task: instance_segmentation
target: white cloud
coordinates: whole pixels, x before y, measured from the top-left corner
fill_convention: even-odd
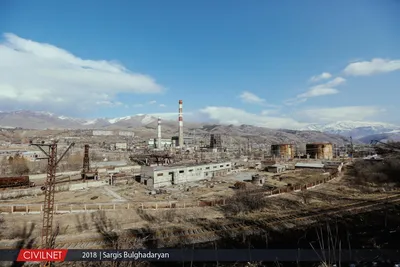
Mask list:
[[[161,104],[158,106],[163,108],[167,106],[164,104]]]
[[[178,115],[180,115],[176,112],[166,112],[162,113],[153,113],[147,114],[154,117],[159,117],[164,120],[169,120],[176,121],[178,126]],[[191,112],[186,112],[188,113],[184,113],[184,120],[192,121],[192,117],[193,113]]]
[[[123,103],[118,101],[110,101],[106,100],[102,100],[100,101],[99,101],[94,102],[98,105],[111,107],[115,107],[123,105]]]
[[[275,117],[266,115],[266,116],[250,113],[240,109],[229,107],[222,107],[210,106],[200,110],[200,112],[205,114],[211,119],[219,122],[225,124],[232,124],[237,125],[246,124],[270,128],[300,128],[304,126],[304,124],[300,123],[293,119],[285,117]]]
[[[92,107],[92,103],[104,101],[114,101],[117,94],[122,93],[136,93],[143,94],[158,93],[164,90],[154,79],[146,75],[131,72],[119,63],[102,60],[88,60],[82,59],[64,50],[50,44],[40,43],[21,38],[13,34],[4,34],[4,40],[0,45],[0,104],[4,109],[29,108],[46,110],[65,113],[78,113],[83,108]]]
[[[282,102],[286,105],[289,106],[299,105],[298,104],[308,101],[307,100],[307,98],[290,98],[292,99],[288,99]]]
[[[343,77],[338,77],[326,83],[317,85],[312,87],[306,92],[298,95],[297,98],[297,102],[296,99],[291,100],[287,100],[286,103],[293,104],[304,102],[308,99],[308,98],[321,96],[326,95],[330,95],[339,93],[339,91],[335,88],[333,87],[336,87],[342,84],[346,81]]]
[[[252,93],[247,91],[245,91],[238,97],[240,97],[242,101],[246,103],[261,104],[265,102],[265,99],[263,99]]]
[[[333,76],[330,73],[326,72],[323,73],[319,75],[314,76],[310,78],[310,82],[316,82],[327,79],[331,78]]]
[[[298,95],[298,98],[302,98],[305,99],[313,97],[321,96],[326,95],[337,94],[339,91],[337,89],[324,87],[325,86],[317,86],[312,88],[306,92],[302,94]]]
[[[373,106],[343,106],[345,107],[323,108],[313,108],[309,109],[301,110],[296,113],[299,117],[307,121],[318,122],[332,122],[340,120],[366,120],[378,115],[385,111],[381,108]]]
[[[382,73],[396,71],[396,70],[400,70],[400,60],[390,60],[378,58],[376,58],[369,61],[365,61],[355,62],[350,64],[344,69],[344,73],[347,75],[354,76],[365,76]]]
[[[279,113],[280,111],[280,109],[270,109],[266,110],[262,110],[261,112],[261,115],[265,116],[270,115],[275,115]]]
[[[336,77],[336,78],[330,81],[325,84],[324,85],[328,87],[333,87],[337,86],[346,82],[346,79],[345,79],[341,77]]]
[[[208,106],[200,110],[200,112],[206,115],[210,119],[223,124],[230,124],[237,125],[246,124],[269,128],[279,128],[300,129],[311,123],[325,123],[334,122],[342,120],[348,120],[359,121],[371,119],[376,119],[377,116],[382,114],[385,110],[379,107],[373,106],[346,106],[330,108],[313,108],[298,110],[291,116],[288,114],[281,114],[281,111],[275,110],[265,110],[258,114],[248,112],[244,110],[231,107]]]
[[[157,101],[153,100],[151,101],[149,101],[148,104],[152,105],[157,103]]]

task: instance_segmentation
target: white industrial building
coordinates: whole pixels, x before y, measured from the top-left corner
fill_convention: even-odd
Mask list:
[[[118,135],[123,136],[130,137],[134,137],[135,133],[134,135],[134,132],[128,131],[119,131]]]
[[[172,140],[170,139],[161,139],[160,144],[161,142],[161,148],[167,148],[171,147],[172,143]],[[157,146],[157,138],[151,138],[153,139],[149,139],[148,143],[148,147],[151,148],[156,148]]]
[[[114,132],[110,130],[93,130],[92,134],[94,135],[92,136],[110,136],[114,134]]]
[[[285,165],[275,164],[273,165],[271,165],[267,167],[268,172],[277,173],[281,173],[285,171],[286,170],[286,166]]]
[[[194,144],[195,143],[195,139],[192,137],[184,137],[183,139],[183,143],[185,146],[189,146]],[[179,136],[174,136],[171,138],[172,146],[177,147],[179,146]]]
[[[115,149],[120,150],[126,150],[128,147],[126,142],[122,142],[120,143],[116,143],[115,145]]]
[[[210,179],[214,177],[227,175],[231,170],[232,166],[231,162],[222,162],[220,163],[214,163],[198,165],[184,166],[157,166],[153,167],[147,166],[141,166],[141,181],[147,186],[152,188],[156,188],[178,184],[197,181],[206,179]]]

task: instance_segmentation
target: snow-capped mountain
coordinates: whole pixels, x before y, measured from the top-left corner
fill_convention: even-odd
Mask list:
[[[18,110],[20,111],[4,112],[0,112],[0,126],[4,128],[8,127],[9,128],[16,127],[32,129],[57,128],[99,128],[110,127],[131,128],[143,126],[151,124],[157,121],[157,118],[149,115],[141,114],[116,118],[83,119],[64,116],[59,116],[55,114],[47,112],[30,111],[24,110]]]
[[[50,128],[57,129],[99,129],[103,128],[116,129],[131,129],[140,127],[144,127],[150,129],[155,129],[157,126],[157,117],[145,114],[140,114],[115,118],[107,118],[85,119],[57,115],[49,112],[41,111],[34,111],[20,110],[9,112],[0,111],[0,127],[5,128],[13,128],[40,129]],[[354,140],[359,139],[365,142],[372,138],[378,140],[375,138],[381,137],[386,140],[394,136],[400,137],[400,126],[385,123],[373,122],[347,121],[340,121],[335,123],[323,124],[311,124],[300,130],[307,131],[315,131],[322,132],[326,134],[332,134],[341,135],[347,138],[352,136]],[[163,130],[169,129],[176,130],[178,124],[177,120],[163,120]],[[185,127],[202,128],[201,124],[185,122]],[[255,131],[255,127],[249,126],[250,132]]]
[[[324,132],[329,133],[342,135],[347,137],[351,136],[355,139],[359,139],[367,136],[386,133],[395,133],[400,131],[400,126],[386,123],[376,122],[352,121],[338,121],[338,122],[326,124],[311,124],[301,130],[308,130]]]

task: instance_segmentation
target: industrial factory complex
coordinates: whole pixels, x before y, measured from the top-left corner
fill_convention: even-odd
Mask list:
[[[347,157],[337,145],[327,142],[320,142],[303,144],[293,143],[272,144],[258,151],[248,146],[244,151],[242,146],[229,144],[220,133],[212,133],[207,136],[200,136],[197,141],[195,136],[184,136],[183,111],[183,101],[179,99],[177,133],[168,138],[163,137],[161,117],[157,119],[156,131],[153,138],[144,139],[144,146],[134,131],[120,130],[80,130],[79,135],[59,137],[59,140],[64,140],[64,148],[71,144],[77,143],[72,150],[82,156],[81,176],[85,179],[89,178],[93,179],[105,176],[98,171],[103,165],[107,168],[106,176],[110,177],[111,169],[116,167],[110,162],[123,159],[136,165],[134,178],[148,188],[158,188],[210,179],[229,175],[241,168],[251,168],[272,173],[281,173],[298,168],[324,169],[327,163],[331,164],[332,161],[341,162]],[[17,154],[33,164],[44,159],[48,156],[43,149],[17,150],[16,146],[22,146],[19,142],[12,148],[1,150],[1,155],[8,158]],[[89,161],[98,161],[90,165]],[[95,138],[95,143],[89,138]],[[3,176],[8,175],[4,170]],[[91,150],[91,155],[89,155],[89,146]],[[77,146],[82,149],[77,151]],[[58,146],[62,146],[59,141]],[[93,159],[95,153],[96,160]]]
[[[143,210],[155,210],[180,208],[186,212],[193,208],[194,217],[221,216],[211,212],[198,211],[198,208],[210,207],[227,204],[237,192],[245,192],[248,196],[261,193],[265,197],[281,195],[292,191],[290,198],[300,201],[304,190],[318,190],[335,185],[328,184],[334,179],[340,179],[343,168],[351,164],[355,157],[361,158],[373,153],[373,147],[369,150],[356,150],[352,144],[337,144],[330,142],[272,142],[261,145],[252,143],[249,137],[234,136],[216,131],[202,132],[192,135],[191,130],[184,131],[183,114],[183,101],[179,100],[176,131],[165,130],[161,118],[155,118],[150,126],[146,126],[145,133],[136,130],[116,129],[50,130],[39,132],[32,131],[31,136],[26,137],[29,131],[24,130],[24,137],[15,142],[16,130],[9,135],[11,139],[2,141],[0,152],[1,162],[0,197],[5,203],[0,205],[0,214],[15,216],[19,214],[29,215],[24,220],[40,222],[42,228],[34,230],[41,236],[41,246],[48,248],[54,247],[51,237],[53,221],[58,220],[66,236],[75,234],[68,228],[76,218],[65,216],[61,222],[58,216],[62,213],[82,213],[104,210],[113,214],[122,224],[131,225],[133,221],[137,224],[152,217],[143,213]],[[132,210],[128,212],[116,211],[117,209]],[[175,217],[171,215],[169,221],[174,221]]]

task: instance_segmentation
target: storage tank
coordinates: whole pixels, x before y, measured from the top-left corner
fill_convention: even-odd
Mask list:
[[[333,145],[330,143],[315,143],[311,144],[306,144],[306,154],[310,156],[309,157],[315,159],[328,160],[333,158]]]
[[[277,144],[275,145],[271,145],[271,150],[272,156],[280,158],[294,158],[296,154],[296,146],[293,144]]]

